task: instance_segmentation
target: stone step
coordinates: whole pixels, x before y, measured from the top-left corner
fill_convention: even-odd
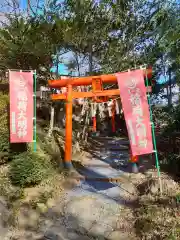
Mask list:
[[[117,151],[115,152],[120,151],[127,151],[128,153],[129,149],[130,148],[125,148],[117,146],[112,146],[114,147],[108,147],[107,149],[111,151]]]
[[[113,140],[118,140],[114,137],[106,137],[98,136],[95,136],[91,137],[91,138],[97,141],[104,141],[102,142],[106,141]]]
[[[128,140],[124,138],[120,138],[106,137],[92,137],[88,139],[91,141],[95,141],[101,143],[105,143],[103,142],[110,144],[120,144],[127,145],[129,144],[129,140]]]
[[[120,182],[122,183],[126,181],[126,180],[123,176],[115,177],[102,177],[86,176],[82,176],[84,175],[76,177],[72,177],[69,179],[75,179],[80,181],[84,180],[86,181],[101,182]]]
[[[83,167],[88,168],[108,168],[112,169],[113,168],[117,168],[118,170],[118,167],[127,167],[127,164],[121,163],[123,164],[119,163],[115,163],[113,162],[110,164],[84,164]]]
[[[121,145],[122,146],[129,146],[130,145],[129,141],[123,140],[118,140],[116,141],[112,140],[114,141],[109,141],[105,144],[111,145],[115,146],[113,145],[117,146]]]

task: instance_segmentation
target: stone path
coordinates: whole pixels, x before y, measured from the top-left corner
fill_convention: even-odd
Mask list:
[[[47,239],[85,240],[90,239],[126,240],[135,239],[134,233],[132,232],[133,226],[133,215],[128,201],[134,199],[135,188],[127,180],[122,183],[114,183],[103,181],[81,180],[78,186],[77,186],[66,194],[64,206],[64,216],[57,221],[55,225],[49,227],[45,235]],[[86,167],[81,166],[79,173],[84,176],[88,177],[103,178],[101,179],[110,178],[117,178],[123,176],[124,171],[127,171],[126,165],[129,157],[127,147],[128,142],[123,140],[108,140],[100,139],[98,140],[104,143],[99,149],[97,145],[92,150],[93,156],[85,160]]]
[[[122,139],[104,138],[95,139],[92,149],[89,149],[91,156],[85,159],[82,164],[78,163],[77,168],[81,176],[105,179],[110,178],[121,178],[120,182],[95,181],[85,180],[81,180],[78,185],[64,194],[63,199],[61,197],[54,207],[49,209],[44,215],[37,225],[34,220],[38,220],[38,216],[34,215],[33,228],[29,226],[18,234],[15,233],[16,238],[12,238],[12,236],[7,236],[4,240],[16,239],[21,240],[86,240],[95,239],[99,240],[103,239],[114,240],[135,240],[136,237],[133,231],[133,226],[134,220],[132,208],[133,208],[133,200],[136,199],[136,189],[124,175],[124,173],[129,171],[127,164],[129,156],[128,151],[128,142]],[[33,214],[29,212],[31,219]],[[27,214],[27,220],[30,219]]]

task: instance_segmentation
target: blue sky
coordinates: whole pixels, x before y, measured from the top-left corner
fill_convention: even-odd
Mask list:
[[[69,73],[68,72],[66,66],[63,64],[59,64],[58,71],[59,69],[59,74],[65,75]],[[55,66],[51,68],[52,73],[53,72],[57,72],[55,71],[57,70]]]
[[[27,1],[25,0],[21,0],[20,3],[20,4],[23,10],[24,9],[25,9],[27,5]]]
[[[27,0],[20,0],[20,6],[23,8],[21,9],[26,9],[27,7]],[[39,3],[43,4],[44,2],[44,0],[40,0]],[[30,1],[33,2],[33,0]]]
[[[21,9],[26,9],[27,7],[27,0],[20,0],[20,6],[23,8]],[[40,4],[44,4],[45,0],[40,0],[39,3]],[[60,3],[64,1],[62,0],[57,1]],[[34,1],[32,0],[31,0],[32,3]],[[34,0],[35,1],[37,0]]]

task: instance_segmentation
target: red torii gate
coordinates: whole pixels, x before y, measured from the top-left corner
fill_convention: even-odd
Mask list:
[[[51,99],[55,101],[60,100],[66,100],[66,123],[65,128],[66,126],[65,133],[65,160],[64,158],[65,167],[69,169],[72,168],[72,161],[71,163],[72,157],[72,100],[75,98],[94,98],[95,101],[98,101],[98,96],[99,98],[104,97],[109,97],[109,98],[116,95],[120,95],[120,89],[103,90],[103,85],[104,83],[109,84],[116,83],[117,81],[116,76],[113,74],[106,74],[108,75],[93,76],[83,77],[69,78],[65,79],[51,80],[48,81],[49,87],[57,89],[59,89],[63,87],[67,87],[67,93],[63,94],[53,94],[51,95]],[[89,86],[87,85],[92,85],[92,91],[86,92],[79,92],[73,91],[73,86]],[[147,69],[145,70],[144,71],[144,77],[152,78],[152,69]],[[151,88],[147,88],[147,92],[151,92]]]

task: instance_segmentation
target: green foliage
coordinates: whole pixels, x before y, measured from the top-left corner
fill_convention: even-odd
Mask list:
[[[3,153],[2,151],[0,154],[0,165],[3,164],[7,163],[8,162],[10,158],[9,159],[9,154],[6,152]]]
[[[6,135],[8,131],[8,116],[7,109],[9,102],[9,95],[1,94],[1,91],[0,93],[0,136],[3,136],[4,132]]]
[[[153,115],[153,119],[155,124],[155,126],[159,127],[158,126],[162,129],[165,129],[173,120],[173,115],[174,109],[169,110],[168,107],[157,107],[155,106],[152,108],[153,112],[152,110]]]
[[[6,106],[9,102],[9,95],[3,94],[0,93],[0,107],[1,111],[5,106],[6,108]]]
[[[9,139],[8,122],[7,106],[9,101],[9,97],[8,95],[0,94],[0,164],[6,163],[9,159]]]
[[[161,144],[158,147],[159,152],[162,164],[162,168],[166,171],[173,174],[174,175],[179,176],[180,172],[180,162],[179,145],[179,141],[178,141],[180,129],[180,105],[177,106],[170,109],[168,107],[164,107],[160,108],[158,107],[153,108],[153,118],[155,122],[155,127],[159,127],[158,136],[160,140]],[[166,146],[168,147],[164,147],[163,144]]]
[[[46,205],[49,199],[52,198],[53,194],[53,191],[47,192],[49,191],[44,191],[46,192],[41,193],[39,197],[36,199],[30,201],[30,203],[33,209],[37,209],[38,208],[38,204],[44,204]]]
[[[0,139],[0,153],[3,152],[9,152],[9,134],[8,133],[4,134],[6,133],[2,134],[1,138]]]
[[[39,202],[42,203],[46,204],[48,200],[48,199],[52,198],[52,191],[48,192],[49,191],[46,191],[42,193],[41,194],[39,197]]]
[[[173,108],[173,107],[169,110],[168,114],[169,120],[168,124],[165,130],[164,131],[164,135],[166,135],[170,134],[174,132],[180,132],[180,105],[177,106]]]
[[[24,189],[22,188],[12,186],[12,185],[8,177],[9,176],[1,176],[0,181],[0,189],[1,197],[2,195],[5,199],[7,203],[8,208],[13,208],[14,205],[20,200],[24,199],[25,195],[24,193]]]
[[[47,160],[44,155],[44,157],[34,153],[29,152],[25,152],[18,155],[17,155],[11,163],[10,173],[10,177],[13,184],[15,184],[19,185],[23,187],[37,184],[41,182],[44,178],[46,178],[52,169],[51,165]]]
[[[179,192],[176,196],[176,200],[179,205],[180,203],[180,194]]]
[[[180,104],[178,105],[169,109],[169,107],[158,107],[154,106],[153,109],[153,117],[155,124],[155,126],[161,126],[159,127],[163,130],[162,132],[164,136],[168,136],[168,135],[173,133],[174,132],[180,132]]]
[[[9,17],[8,22],[0,31],[0,45],[1,49],[0,58],[0,63],[3,69],[11,68],[32,69],[37,69],[40,74],[41,66],[45,68],[43,75],[48,74],[52,63],[56,59],[58,63],[56,54],[61,55],[62,52],[72,51],[75,56],[75,62],[70,60],[69,63],[80,75],[80,59],[83,59],[82,64],[87,66],[86,73],[100,72],[114,72],[123,70],[146,63],[155,65],[154,69],[160,73],[165,65],[161,60],[162,57],[168,58],[173,65],[173,72],[177,72],[177,64],[179,60],[178,50],[179,48],[178,42],[179,30],[178,6],[176,1],[161,0],[131,1],[133,0],[120,1],[100,0],[102,1],[88,0],[84,1],[76,0],[64,0],[60,8],[58,0],[53,0],[47,9],[41,9],[41,14],[36,13],[28,18],[16,16]]]
[[[36,69],[39,74],[44,75],[37,79],[46,84],[45,77],[49,76],[49,72],[52,65],[53,59],[53,54],[55,54],[57,50],[56,48],[57,40],[57,35],[53,34],[56,32],[54,23],[48,22],[45,18],[31,17],[27,19],[21,16],[14,16],[8,17],[8,22],[4,27],[0,29],[0,45],[1,49],[0,56],[0,61],[1,69],[5,70],[9,68],[10,69],[23,69],[27,70]],[[62,35],[59,30],[58,40],[60,45],[62,39]]]

